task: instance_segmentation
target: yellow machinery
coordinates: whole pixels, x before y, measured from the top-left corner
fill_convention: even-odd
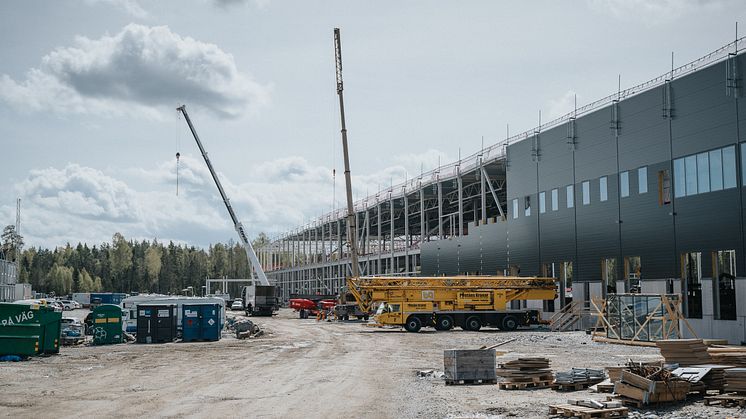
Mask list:
[[[507,308],[509,302],[519,300],[553,300],[557,296],[555,278],[490,276],[414,277],[380,276],[368,276],[347,279],[348,288],[363,312],[369,312],[377,302],[378,306],[375,318],[380,325],[399,325],[411,332],[417,332],[422,326],[431,326],[438,330],[448,330],[456,326],[477,332],[482,326],[493,326],[505,330],[514,330],[520,326],[541,323],[540,311],[530,309],[520,309],[512,310]]]

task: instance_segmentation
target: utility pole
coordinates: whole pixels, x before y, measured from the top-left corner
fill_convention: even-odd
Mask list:
[[[334,38],[337,92],[339,99],[341,126],[344,160],[344,172],[346,185],[347,207],[348,213],[347,218],[348,242],[351,254],[352,277],[359,278],[359,267],[357,249],[357,234],[354,207],[353,205],[350,168],[348,146],[347,133],[345,119],[343,93],[342,66],[340,31],[339,28],[334,28]]]
[[[20,278],[20,268],[21,246],[20,224],[21,210],[21,198],[18,198],[17,201],[16,223],[15,234],[16,234],[14,246],[16,269],[16,283]]]

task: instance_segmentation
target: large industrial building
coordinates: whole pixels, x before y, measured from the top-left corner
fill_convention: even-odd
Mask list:
[[[482,151],[355,203],[362,274],[396,273],[417,275],[508,274],[553,276],[558,280],[559,298],[554,301],[528,301],[521,304],[542,308],[547,316],[574,300],[588,308],[592,298],[623,292],[681,293],[683,313],[699,337],[728,338],[733,344],[746,341],[746,257],[744,199],[746,180],[746,102],[744,98],[745,55],[738,52],[746,43],[744,37],[699,59],[645,83],[611,95],[525,133],[507,139]],[[266,271],[287,297],[292,293],[337,293],[349,272],[349,250],[346,243],[345,210],[329,213],[312,223],[281,235],[259,251]]]

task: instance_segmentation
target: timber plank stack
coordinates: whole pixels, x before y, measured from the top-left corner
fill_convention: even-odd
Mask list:
[[[704,384],[706,390],[712,390],[723,391],[726,386],[725,370],[733,368],[733,366],[716,364],[699,364],[692,367],[701,368],[710,368],[710,370],[702,381]]]
[[[726,390],[730,392],[735,392],[742,393],[746,392],[746,368],[731,368],[731,369],[725,369]]]
[[[733,346],[714,346],[707,349],[713,363],[736,366],[734,367],[746,367],[746,348]]]
[[[553,379],[553,375],[549,367],[550,361],[546,358],[520,358],[516,360],[501,364],[497,371],[497,375],[506,379],[506,381],[499,383],[500,389],[512,389],[541,388],[548,387],[551,383]]]
[[[628,409],[622,406],[620,402],[616,401],[601,401],[589,399],[587,400],[568,400],[567,404],[549,405],[549,416],[576,417],[584,419],[597,418],[623,418],[628,416]]]
[[[660,340],[655,342],[667,364],[678,364],[681,366],[689,366],[699,364],[706,364],[712,362],[707,346],[703,343],[702,339],[676,339],[672,340]]]
[[[603,370],[584,368],[573,368],[569,371],[565,372],[559,372],[555,373],[555,378],[552,387],[556,390],[580,390],[601,382],[605,380],[606,376]]]

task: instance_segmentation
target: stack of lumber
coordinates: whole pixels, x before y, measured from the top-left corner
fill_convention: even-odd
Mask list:
[[[549,386],[553,378],[552,372],[549,368],[550,361],[545,358],[521,358],[502,364],[497,370],[497,375],[506,379],[506,381],[499,383],[501,389],[519,389],[531,387],[534,388],[540,388]]]
[[[726,386],[727,391],[740,392],[746,392],[746,368],[731,368],[725,370],[725,374]]]
[[[710,368],[710,370],[702,381],[705,385],[705,390],[724,390],[726,385],[725,370],[733,368],[733,366],[716,364],[699,364],[692,367],[703,368]]]
[[[660,340],[655,342],[667,364],[678,364],[681,366],[689,366],[699,364],[703,364],[712,362],[706,346],[701,339],[675,339],[671,340]]]
[[[714,346],[707,349],[713,363],[735,366],[736,367],[746,367],[746,347],[728,346]]]
[[[614,393],[642,404],[672,401],[679,401],[684,399],[690,390],[690,383],[674,376],[668,371],[654,367],[630,365],[630,370],[622,370],[619,382],[615,382]]]
[[[608,418],[620,418],[627,417],[628,413],[628,409],[622,406],[620,402],[616,401],[601,401],[589,399],[583,400],[568,400],[568,404],[550,405],[549,409],[550,416],[576,417],[583,418],[593,418],[597,417]]]
[[[559,372],[555,373],[554,388],[562,390],[578,390],[586,388],[591,385],[599,383],[605,380],[606,376],[603,370],[590,369],[586,368],[573,368],[569,371],[565,372]]]

